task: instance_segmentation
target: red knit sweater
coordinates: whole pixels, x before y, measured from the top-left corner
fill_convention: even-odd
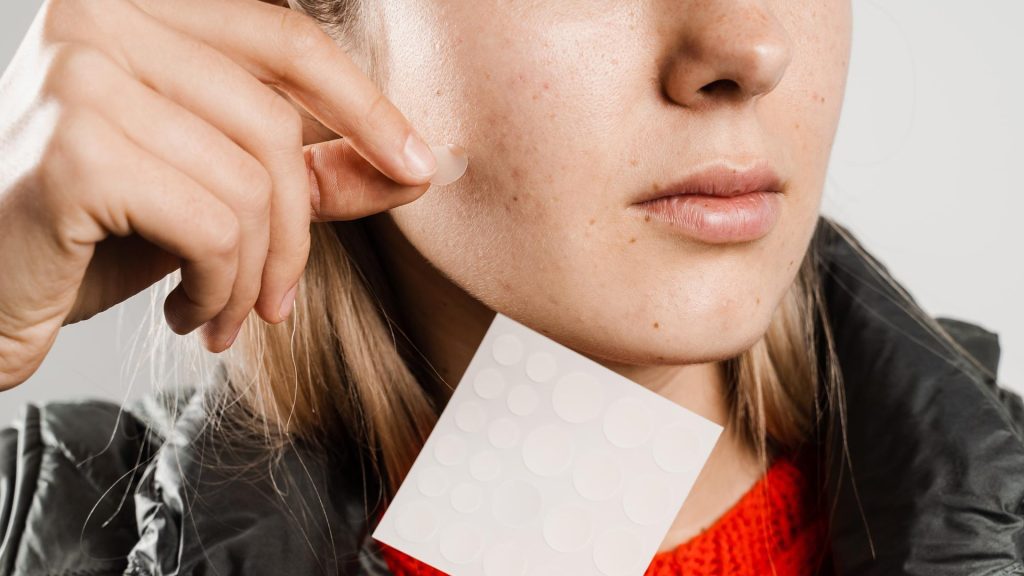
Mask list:
[[[814,485],[816,480],[813,452],[806,451],[793,455],[777,456],[764,476],[706,530],[670,550],[656,553],[644,576],[831,576],[831,560],[827,543],[827,509],[816,504]],[[445,576],[441,572],[381,542],[377,542],[391,571],[397,576]]]

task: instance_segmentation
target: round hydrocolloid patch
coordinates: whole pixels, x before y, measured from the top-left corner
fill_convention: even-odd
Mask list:
[[[429,503],[422,501],[417,501],[409,504],[401,510],[395,520],[395,529],[399,536],[411,542],[426,542],[432,538],[438,527],[438,520],[437,515]]]
[[[609,441],[616,446],[624,448],[632,448],[641,445],[647,441],[653,429],[653,418],[649,410],[637,398],[625,397],[617,400],[610,405],[605,413],[603,426],[605,434]]]
[[[431,497],[437,496],[444,492],[448,487],[449,481],[447,474],[438,466],[431,465],[425,467],[419,471],[417,483],[420,492],[426,496]]]
[[[571,423],[582,423],[592,419],[599,415],[604,403],[604,397],[602,389],[594,376],[586,372],[578,371],[572,371],[562,376],[556,383],[552,393],[552,405],[555,412],[564,420]]]
[[[439,548],[442,555],[451,562],[458,564],[466,564],[476,559],[482,549],[483,543],[479,530],[467,522],[458,522],[447,526],[442,530],[439,542]]]
[[[505,385],[505,379],[501,372],[497,369],[492,367],[487,367],[478,371],[474,378],[473,385],[475,391],[481,398],[488,399],[495,398],[503,392]]]
[[[609,453],[598,450],[581,453],[575,460],[573,472],[573,484],[579,494],[586,499],[596,501],[605,500],[613,496],[620,488],[622,481],[622,472],[619,463]]]
[[[523,576],[527,568],[527,555],[525,550],[511,541],[504,541],[488,548],[484,555],[483,562],[483,571],[486,576]]]
[[[520,433],[520,428],[511,418],[498,418],[491,422],[488,432],[488,436],[489,440],[493,446],[503,449],[513,447],[518,441]]]
[[[641,561],[641,544],[637,537],[630,531],[616,528],[608,530],[598,535],[594,540],[593,557],[595,564],[602,573],[608,576],[616,576],[633,573]]]
[[[627,480],[627,486],[623,498],[623,508],[628,518],[641,525],[650,525],[664,519],[666,515],[670,513],[671,492],[670,487],[664,479],[651,475],[643,475]]]
[[[568,466],[572,459],[574,448],[572,437],[568,431],[558,425],[546,424],[536,428],[528,434],[524,442],[522,451],[524,463],[529,470],[541,476],[551,476],[559,474]]]
[[[507,398],[507,405],[509,410],[514,414],[521,416],[528,416],[534,412],[539,402],[539,396],[533,386],[526,384],[520,384],[510,388]]]
[[[534,486],[519,479],[509,479],[497,486],[493,494],[492,505],[492,512],[496,519],[505,524],[513,526],[520,525],[533,519],[538,515],[542,504],[541,492]]]
[[[492,351],[494,359],[500,364],[507,366],[512,365],[519,362],[522,357],[524,348],[522,340],[517,336],[513,334],[503,334],[495,338]]]
[[[436,460],[442,464],[450,466],[460,464],[466,456],[467,448],[465,440],[453,434],[446,434],[437,439],[434,452]]]
[[[591,538],[593,526],[590,513],[583,508],[573,505],[564,505],[550,511],[544,518],[543,527],[543,536],[552,549],[559,552],[571,552],[579,549],[588,544]]]
[[[532,380],[539,383],[546,382],[554,376],[557,370],[557,363],[554,356],[546,352],[536,352],[529,356],[526,363],[526,372],[528,377]]]

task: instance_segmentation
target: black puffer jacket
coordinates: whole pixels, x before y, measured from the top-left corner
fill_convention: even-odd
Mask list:
[[[102,401],[25,405],[22,418],[0,433],[0,574],[42,575],[329,574],[376,576],[389,574],[371,536],[380,486],[348,449],[321,455],[297,445],[272,466],[259,464],[259,450],[217,439],[207,423],[204,395],[196,393],[175,404],[153,394],[120,415],[118,404]],[[836,502],[831,539],[835,572],[843,576],[921,575],[992,576],[1024,575],[1024,443],[1021,436],[1024,413],[1020,397],[999,385],[911,318],[914,300],[885,286],[871,267],[879,262],[862,258],[829,220],[821,218],[814,241],[822,246],[825,297],[845,384],[850,460],[837,459],[828,499]],[[939,322],[993,374],[1001,356],[997,334],[970,323],[944,318]],[[831,418],[823,426],[839,426]]]

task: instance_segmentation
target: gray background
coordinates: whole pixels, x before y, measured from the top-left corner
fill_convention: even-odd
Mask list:
[[[1024,4],[1018,0],[990,0],[982,4],[947,0],[913,0],[885,3],[854,0],[854,38],[848,87],[825,190],[823,211],[849,226],[929,312],[971,320],[999,333],[1004,351],[1000,371],[1003,385],[1024,393],[1024,309],[1019,300],[1024,291],[1020,250],[1024,245],[1024,188],[1016,172],[1024,163],[1024,148],[1019,139],[1024,130],[1024,66],[1024,37],[1017,28],[1024,19]],[[23,401],[98,395],[120,401],[148,390],[153,377],[142,345],[132,338],[145,338],[144,316],[153,303],[157,320],[162,321],[161,306],[148,291],[86,322],[64,328],[43,365],[27,383],[0,395],[0,425],[13,418]],[[0,66],[6,67],[40,4],[34,0],[7,1],[0,10]]]

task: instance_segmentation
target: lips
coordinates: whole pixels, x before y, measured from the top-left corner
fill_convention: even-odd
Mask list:
[[[742,171],[726,164],[718,164],[694,173],[680,181],[662,188],[655,187],[636,201],[632,207],[648,223],[664,224],[667,230],[706,244],[732,244],[754,241],[768,235],[778,222],[782,208],[780,199],[783,182],[767,163],[762,162]]]
[[[781,192],[782,183],[780,178],[767,162],[760,162],[748,168],[742,169],[723,163],[718,163],[696,172],[679,181],[663,187],[654,186],[651,191],[639,198],[635,203],[641,203],[669,196],[688,194],[729,197],[761,191],[772,192]]]

